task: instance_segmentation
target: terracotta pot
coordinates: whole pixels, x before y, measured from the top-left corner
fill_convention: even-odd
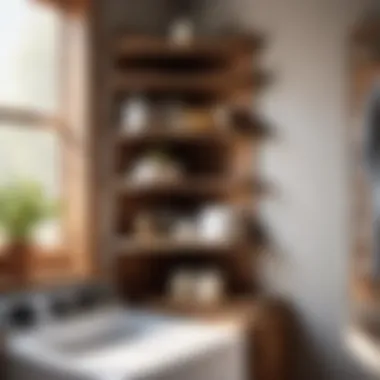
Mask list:
[[[7,263],[9,270],[11,276],[16,278],[20,280],[26,280],[28,277],[32,255],[32,250],[30,245],[26,243],[15,242],[7,245],[5,249],[5,257],[4,259]]]

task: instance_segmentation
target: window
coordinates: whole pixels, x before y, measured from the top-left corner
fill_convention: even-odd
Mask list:
[[[42,6],[31,0],[0,1],[0,43],[2,48],[0,52],[0,106],[18,107],[54,113],[58,111],[60,56],[59,43],[61,36],[62,20],[59,13],[54,8]]]
[[[52,7],[47,7],[30,0],[12,0],[10,1],[0,1],[0,68],[0,185],[20,178],[34,179],[42,185],[48,197],[59,200],[61,195],[62,154],[61,139],[59,130],[58,115],[60,109],[61,49],[63,18],[59,11]],[[62,244],[61,238],[62,234],[59,215],[56,219],[45,223],[38,228],[34,237],[35,241],[41,246],[56,246]]]
[[[93,25],[90,21],[89,2],[84,0],[69,2],[58,0],[0,0],[0,41],[2,48],[0,52],[0,186],[15,179],[31,179],[39,182],[48,197],[58,201],[61,206],[57,217],[38,226],[33,237],[34,242],[27,276],[32,281],[36,278],[65,279],[69,278],[81,279],[91,277],[95,268],[93,259],[95,223],[93,217],[95,196],[93,166],[91,159],[93,147],[88,121],[89,91],[89,42]],[[12,261],[1,243],[0,230],[0,279],[7,276]]]

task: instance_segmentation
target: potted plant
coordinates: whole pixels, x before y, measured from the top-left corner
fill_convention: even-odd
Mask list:
[[[6,240],[5,253],[12,269],[13,274],[19,275],[24,278],[27,274],[31,260],[31,256],[33,241],[33,235],[36,228],[42,221],[51,217],[55,214],[56,208],[55,204],[47,198],[41,185],[37,182],[25,180],[17,180],[0,187],[0,226],[5,236]]]

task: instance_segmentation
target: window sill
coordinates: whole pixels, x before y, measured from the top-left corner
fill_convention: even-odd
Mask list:
[[[5,253],[6,248],[4,246],[0,248],[0,292],[4,292],[24,289],[34,285],[42,285],[54,282],[66,281],[66,279],[71,279],[76,276],[73,272],[72,258],[63,249],[55,248],[47,248],[34,247],[30,248],[29,255],[26,265],[22,269],[21,261],[17,262]]]
[[[93,280],[92,278],[82,277],[73,275],[70,270],[70,272],[58,271],[60,272],[52,272],[43,274],[39,274],[31,277],[28,281],[22,282],[15,280],[15,278],[0,275],[0,294],[7,294],[16,292],[20,292],[38,290],[42,290],[47,288],[58,287],[69,285],[78,284]]]

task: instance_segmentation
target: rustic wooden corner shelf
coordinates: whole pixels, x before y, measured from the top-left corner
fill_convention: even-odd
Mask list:
[[[260,143],[268,134],[265,123],[258,115],[252,114],[252,99],[259,92],[260,72],[256,58],[260,45],[257,39],[245,36],[198,38],[187,45],[174,44],[164,37],[128,34],[115,36],[109,45],[108,68],[105,76],[107,80],[104,107],[107,111],[107,118],[103,127],[103,140],[102,150],[107,159],[103,166],[103,194],[104,208],[108,216],[103,227],[104,247],[112,255],[118,278],[117,282],[126,297],[143,303],[158,297],[164,299],[167,295],[165,291],[173,271],[182,266],[213,267],[222,268],[226,291],[225,298],[231,300],[254,294],[256,285],[255,270],[255,258],[262,247],[259,239],[254,238],[231,242],[209,243],[195,239],[184,241],[167,238],[147,239],[135,234],[133,226],[140,212],[153,212],[157,206],[178,210],[194,210],[213,201],[242,211],[256,210],[252,203],[257,204],[262,196],[270,193],[270,186],[258,178],[257,171]],[[230,120],[222,126],[216,119],[213,125],[191,125],[188,120],[174,129],[158,116],[149,121],[146,130],[136,133],[124,132],[118,115],[125,100],[136,95],[143,96],[151,102],[178,101],[185,107],[206,110],[211,114],[218,107],[224,107],[231,112]],[[166,148],[186,169],[186,174],[176,180],[137,184],[130,180],[129,173],[132,164],[148,150]],[[258,217],[252,212],[252,221]]]

